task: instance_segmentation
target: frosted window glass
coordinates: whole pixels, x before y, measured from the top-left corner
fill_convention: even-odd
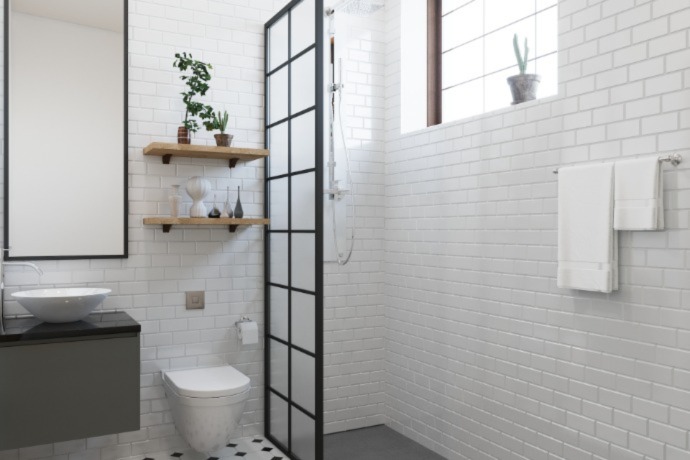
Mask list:
[[[277,67],[288,59],[287,39],[288,33],[288,26],[287,15],[285,17],[276,22],[269,30],[269,71]]]
[[[512,95],[509,86],[507,82],[507,78],[516,74],[515,70],[511,68],[485,77],[484,85],[486,89],[485,94],[485,102],[484,109],[486,112],[506,107],[512,104]]]
[[[292,148],[291,152],[292,156],[292,172],[315,168],[315,111],[311,111],[294,119],[291,122],[292,135],[291,140]]]
[[[483,112],[483,98],[484,90],[483,79],[472,81],[443,91],[443,121],[445,122],[459,119],[471,116]],[[493,90],[501,91],[502,89],[497,88]]]
[[[485,37],[485,48],[486,52],[485,61],[485,73],[488,74],[500,70],[508,68],[513,68],[513,75],[519,73],[513,46],[513,37],[516,32],[518,34],[520,47],[522,48],[526,37],[530,48],[529,59],[535,58],[534,51],[534,16],[532,16],[508,27],[497,31],[490,34]],[[531,72],[530,68],[533,63],[529,64],[527,72]]]
[[[444,54],[442,74],[442,84],[443,88],[455,85],[483,75],[483,65],[484,55],[483,40],[476,40],[452,50]]]
[[[538,14],[536,20],[537,33],[536,46],[536,56],[540,56],[557,51],[558,37],[558,25],[557,8],[551,8]]]
[[[270,331],[272,335],[288,342],[288,290],[281,288],[272,286],[270,289]]]
[[[291,197],[292,207],[292,229],[305,230],[315,230],[315,174],[314,172],[292,176],[292,193]]]
[[[545,8],[557,5],[558,1],[559,0],[536,0],[536,3],[537,11],[541,10]]]
[[[302,51],[306,48],[315,43],[315,0],[305,0],[292,10],[291,45],[291,57]]]
[[[476,0],[454,11],[443,18],[442,31],[442,49],[445,51],[479,37],[483,34],[483,22],[476,19],[483,16],[483,0]],[[443,2],[445,8],[446,1]]]
[[[297,350],[292,349],[292,356],[292,401],[313,414],[315,413],[315,359]]]
[[[294,291],[292,293],[292,336],[294,345],[296,345],[307,350],[315,353],[315,296]]]
[[[300,288],[312,292],[315,290],[315,236],[312,234],[292,234],[292,249],[294,256],[292,259],[292,287]]]
[[[288,427],[289,423],[288,416],[288,403],[274,394],[271,394],[270,399],[270,432],[277,440],[285,446],[288,446]]]
[[[288,278],[287,274],[288,268],[288,242],[286,234],[276,233],[272,233],[270,236],[270,273],[270,281],[277,284],[286,285],[288,284]]]
[[[270,228],[273,230],[288,230],[288,179],[286,178],[269,181],[270,199],[269,214],[270,222]]]
[[[540,75],[541,80],[538,89],[538,97],[544,97],[552,96],[558,94],[558,79],[557,75],[558,63],[558,58],[557,54],[553,54],[537,59],[535,67],[536,73]]]
[[[315,460],[316,457],[315,452],[316,441],[315,426],[314,420],[309,417],[297,409],[293,407],[291,408],[292,418],[292,451],[302,460]]]
[[[269,124],[276,122],[287,117],[288,115],[288,68],[286,67],[269,77]]]
[[[288,122],[284,122],[274,127],[269,130],[269,144],[270,154],[269,158],[270,172],[270,176],[282,175],[288,173]]]
[[[270,342],[270,370],[270,387],[285,396],[288,396],[288,347],[279,342],[271,339]]]
[[[315,82],[315,51],[311,50],[291,64],[292,71],[291,80],[291,92],[292,96],[291,111],[292,114],[299,112],[315,105],[315,95],[316,91]]]
[[[522,0],[513,1],[499,0],[485,0],[484,11],[484,33],[488,33],[502,27],[508,26],[512,27],[512,23],[524,18],[535,13],[534,2]],[[507,45],[512,46],[511,41]]]

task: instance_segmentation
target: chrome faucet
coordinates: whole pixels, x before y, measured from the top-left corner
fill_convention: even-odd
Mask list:
[[[35,264],[30,262],[9,262],[2,260],[0,262],[0,333],[4,333],[4,295],[5,279],[4,266],[23,266],[28,267],[33,269],[37,272],[40,277],[44,274],[43,270]],[[2,249],[2,259],[4,259],[4,255],[9,249]]]

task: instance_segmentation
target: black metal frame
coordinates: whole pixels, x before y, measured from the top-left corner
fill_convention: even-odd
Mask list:
[[[264,215],[270,217],[270,187],[273,180],[288,178],[288,230],[273,230],[269,225],[265,230],[264,246],[265,284],[264,291],[265,309],[264,374],[265,378],[264,399],[264,435],[292,459],[301,460],[292,450],[292,406],[315,420],[315,460],[323,460],[324,417],[323,412],[323,256],[323,193],[323,146],[324,138],[323,127],[324,107],[323,80],[324,34],[323,0],[315,0],[315,44],[295,55],[279,66],[269,71],[269,28],[288,14],[288,50],[291,51],[291,10],[304,0],[292,0],[266,23],[264,32],[265,92],[264,114],[265,120],[265,146],[270,149],[269,128],[284,123],[288,123],[288,173],[270,177],[270,155],[265,162],[265,192]],[[315,354],[292,344],[292,292],[301,292],[312,295],[312,292],[292,287],[292,243],[291,234],[315,234],[315,291]],[[287,118],[269,123],[269,77],[311,50],[315,50],[315,106],[293,114],[288,113]],[[315,231],[292,230],[291,188],[292,176],[315,172]],[[292,133],[291,126],[292,120],[312,110],[315,112],[315,168],[292,172],[291,139]],[[299,351],[315,359],[315,413],[313,417],[307,410],[292,401],[292,349]],[[270,241],[272,233],[288,235],[288,286],[270,282]],[[270,322],[271,286],[286,289],[288,293],[288,342],[271,334]],[[271,388],[270,375],[271,339],[288,347],[288,395],[283,395]],[[288,402],[288,446],[284,445],[274,437],[270,431],[271,394]],[[288,67],[288,107],[291,108],[291,67]]]
[[[80,255],[50,256],[32,256],[12,257],[10,251],[5,252],[4,260],[58,260],[81,259],[109,259],[128,258],[128,219],[129,215],[128,194],[128,70],[128,0],[123,0],[123,56],[124,86],[123,101],[124,105],[123,120],[124,141],[123,146],[123,184],[124,192],[123,196],[124,204],[123,210],[124,214],[123,219],[123,253],[112,255]],[[4,0],[4,70],[4,100],[3,105],[4,115],[3,124],[4,132],[3,149],[4,175],[3,179],[4,197],[3,209],[4,213],[3,220],[3,247],[10,248],[9,235],[9,94],[9,30],[10,0]]]

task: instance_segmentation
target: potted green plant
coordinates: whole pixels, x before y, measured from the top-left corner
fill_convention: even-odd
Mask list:
[[[211,79],[211,75],[208,69],[212,69],[212,65],[193,59],[192,55],[184,52],[175,54],[175,60],[172,66],[184,73],[179,78],[184,81],[187,86],[187,91],[182,92],[183,100],[186,107],[185,116],[182,126],[178,128],[178,143],[183,144],[190,144],[190,133],[196,132],[200,127],[197,120],[192,117],[197,117],[202,121],[212,119],[213,115],[213,108],[193,99],[197,96],[204,96],[210,87],[208,83]]]
[[[508,78],[507,80],[510,87],[513,99],[513,105],[527,101],[536,99],[537,90],[540,80],[539,75],[525,73],[528,61],[528,56],[529,50],[526,37],[524,43],[524,57],[519,49],[517,34],[514,34],[513,42],[513,46],[519,69],[519,74]]]
[[[229,116],[227,110],[222,113],[219,111],[213,114],[212,121],[205,123],[206,129],[210,131],[214,129],[220,130],[220,134],[214,134],[217,146],[222,146],[226,147],[230,146],[233,138],[233,136],[225,133],[228,124]]]

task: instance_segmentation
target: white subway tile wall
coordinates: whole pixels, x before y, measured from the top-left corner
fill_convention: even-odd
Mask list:
[[[129,0],[129,259],[116,260],[40,261],[45,274],[39,282],[36,273],[16,266],[6,269],[6,300],[13,291],[40,287],[82,285],[109,287],[113,292],[101,308],[123,309],[142,324],[141,373],[141,427],[139,431],[0,452],[1,459],[24,459],[45,458],[107,460],[187,447],[176,432],[161,384],[160,370],[230,363],[252,379],[252,391],[235,438],[263,434],[263,345],[240,346],[233,325],[244,314],[258,321],[263,332],[263,228],[245,227],[230,235],[226,227],[211,228],[175,227],[167,234],[159,227],[142,225],[143,216],[169,215],[168,198],[171,184],[185,184],[190,176],[203,176],[211,181],[218,203],[224,202],[228,185],[233,203],[239,185],[245,216],[263,216],[263,161],[241,162],[231,171],[223,160],[173,158],[170,165],[161,164],[160,157],[143,157],[143,148],[153,141],[176,142],[176,131],[184,114],[178,70],[172,67],[175,52],[188,51],[196,58],[213,64],[213,77],[206,101],[230,113],[229,132],[235,136],[233,144],[246,147],[263,147],[263,68],[264,23],[287,2],[283,0],[191,0]],[[185,290],[205,290],[205,310],[185,310]],[[215,145],[211,133],[202,130],[194,136],[193,143]],[[9,316],[28,313],[14,301],[5,302]],[[188,213],[191,200],[184,192],[184,214]]]
[[[451,459],[690,459],[690,229],[690,55],[689,50],[690,2],[683,0],[563,0],[559,2],[559,96],[400,136],[399,0],[387,1],[385,226],[386,416],[392,427]],[[557,177],[551,170],[565,164],[607,160],[644,154],[684,154],[687,160],[677,168],[665,166],[665,232],[620,232],[621,290],[608,295],[558,289],[555,282],[556,258]],[[496,88],[510,98],[508,86]]]

